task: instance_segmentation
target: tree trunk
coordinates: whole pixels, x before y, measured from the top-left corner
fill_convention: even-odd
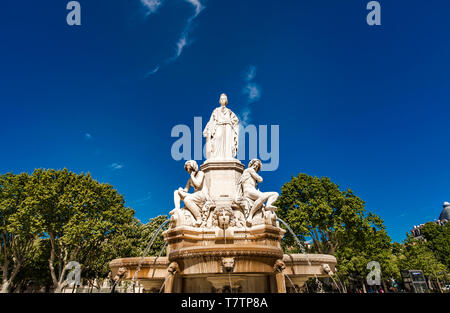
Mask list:
[[[10,284],[9,280],[4,281],[6,280],[4,280],[2,284],[1,290],[0,293],[8,293],[10,288]]]
[[[441,293],[443,293],[442,287],[438,278],[436,276],[436,279],[440,294]]]
[[[380,281],[382,282],[382,285],[384,289],[385,294],[387,292],[388,292],[387,286],[385,280]]]
[[[5,256],[5,260],[2,266],[2,287],[0,293],[8,293],[9,291],[9,287],[8,270],[9,263],[6,257]]]
[[[54,293],[61,293],[64,286],[64,282],[63,279],[65,272],[65,267],[66,265],[65,260],[60,260],[59,265],[58,263],[59,269],[59,277],[56,276],[56,272],[55,270],[54,263],[56,252],[56,242],[53,234],[49,234],[51,246],[50,254],[49,263],[50,272],[52,280],[54,287]]]
[[[341,282],[339,278],[339,281],[342,288],[343,293],[347,293],[347,290],[346,285]]]
[[[432,287],[431,279],[428,277],[426,277],[426,282],[427,280],[428,287],[430,290],[434,290],[433,285]]]
[[[49,267],[52,280],[53,284],[55,289],[54,290],[55,293],[59,293],[61,290],[60,286],[58,286],[58,281],[56,277],[54,265],[55,253],[56,248],[55,245],[54,238],[53,234],[49,234],[51,246],[49,262]]]

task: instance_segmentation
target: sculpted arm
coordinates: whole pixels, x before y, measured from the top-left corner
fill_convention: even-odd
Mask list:
[[[192,186],[191,179],[189,179],[187,183],[185,188],[184,189],[185,192],[189,192],[190,187]]]
[[[252,171],[249,171],[251,176],[258,182],[261,183],[263,180],[263,178],[257,174],[255,170],[250,170]]]
[[[204,173],[201,171],[199,171],[197,177],[196,177],[194,173],[191,174],[191,178],[190,181],[191,181],[194,188],[200,188],[203,182],[204,177]]]
[[[209,121],[205,127],[204,131],[203,132],[203,136],[205,137],[209,137],[213,130],[212,129],[215,122],[215,109],[212,114]]]
[[[234,126],[238,126],[239,122],[239,120],[235,113],[231,112],[231,121]]]

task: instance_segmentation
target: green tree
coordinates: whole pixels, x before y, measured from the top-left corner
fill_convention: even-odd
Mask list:
[[[30,258],[32,250],[38,248],[35,244],[38,232],[36,219],[26,211],[22,209],[23,202],[26,197],[25,187],[29,180],[29,175],[25,173],[16,175],[10,173],[0,176],[0,238],[1,242],[0,251],[0,261],[2,276],[2,283],[1,292],[8,292],[12,283],[21,268]]]
[[[132,222],[126,225],[121,232],[103,242],[101,249],[97,250],[97,256],[83,263],[83,268],[82,277],[88,280],[92,287],[95,279],[105,278],[110,270],[109,264],[114,258],[131,257],[142,257],[153,236],[160,226],[168,217],[164,215],[149,219],[149,223],[143,224],[137,219],[133,218]],[[156,256],[163,255],[164,251],[165,243],[161,232],[168,226],[166,225],[157,236],[151,247],[147,252],[146,256]]]
[[[27,197],[24,201],[23,209],[28,212],[32,212],[32,216],[39,222],[40,230],[50,242],[50,255],[48,261],[52,282],[56,292],[60,292],[64,284],[64,280],[67,273],[67,266],[70,261],[78,261],[82,266],[98,256],[97,253],[106,241],[122,231],[128,223],[132,221],[134,211],[124,206],[124,199],[111,185],[98,183],[88,174],[76,174],[65,169],[61,170],[52,170],[36,169],[26,187]]]
[[[445,225],[441,225],[431,222],[424,224],[421,230],[422,231],[422,235],[426,241],[427,246],[435,255],[439,262],[445,265],[450,270],[450,223],[446,223]]]
[[[445,273],[447,270],[446,266],[440,262],[436,257],[432,250],[431,251],[426,242],[419,240],[414,239],[411,235],[408,234],[406,239],[404,242],[403,248],[400,252],[398,258],[398,265],[400,270],[422,270],[426,276],[435,278],[439,280],[445,279]]]
[[[279,208],[277,215],[287,222],[299,238],[311,238],[313,245],[312,250],[319,253],[336,255],[338,262],[338,274],[341,279],[354,279],[363,281],[369,272],[366,267],[369,261],[376,261],[380,263],[383,275],[387,278],[397,274],[396,259],[392,253],[391,240],[386,233],[383,220],[379,217],[365,210],[365,203],[349,189],[341,191],[339,186],[326,177],[319,178],[310,176],[306,174],[300,174],[282,186],[281,194],[276,204]],[[291,247],[294,243],[291,238],[285,237],[285,245]]]
[[[122,230],[103,242],[100,248],[96,250],[96,257],[84,261],[83,265],[82,277],[86,279],[93,287],[94,285],[94,279],[98,281],[105,278],[110,271],[109,264],[113,259],[125,257],[137,257],[141,256],[143,251],[142,244],[142,234],[144,226],[138,219],[133,218],[131,222],[125,225]]]
[[[48,291],[53,286],[48,265],[48,258],[50,254],[50,243],[48,239],[44,239],[38,238],[35,243],[35,247],[30,254],[30,260],[23,265],[17,275],[12,285],[12,290],[24,291],[27,288],[32,288],[38,290],[42,290]]]

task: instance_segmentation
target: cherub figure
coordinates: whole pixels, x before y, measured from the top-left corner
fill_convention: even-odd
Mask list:
[[[180,211],[181,201],[182,199],[185,204],[185,207],[191,212],[195,220],[194,225],[199,227],[202,223],[202,216],[201,211],[204,205],[209,198],[209,193],[205,181],[205,177],[204,172],[199,170],[197,163],[193,160],[190,160],[185,163],[184,169],[190,174],[190,177],[185,188],[181,188],[181,187],[174,191],[174,200],[175,208],[170,213],[172,216],[175,212]],[[191,187],[195,188],[193,194],[188,193]]]
[[[278,199],[279,194],[276,192],[261,192],[258,187],[258,183],[260,183],[263,181],[262,177],[257,174],[261,168],[262,164],[260,160],[256,159],[252,159],[249,163],[248,168],[244,170],[244,171],[238,183],[239,186],[238,195],[242,195],[244,199],[250,204],[251,208],[248,208],[248,214],[247,221],[250,225],[256,212],[263,208],[264,202],[267,202],[264,209],[274,212],[278,209],[272,204]]]

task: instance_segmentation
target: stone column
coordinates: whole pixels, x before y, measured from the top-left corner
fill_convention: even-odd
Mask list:
[[[237,159],[231,160],[213,160],[215,161],[208,160],[200,166],[201,170],[205,173],[205,178],[211,200],[218,202],[225,201],[227,202],[235,199],[237,188],[237,183],[244,169],[244,165]]]

